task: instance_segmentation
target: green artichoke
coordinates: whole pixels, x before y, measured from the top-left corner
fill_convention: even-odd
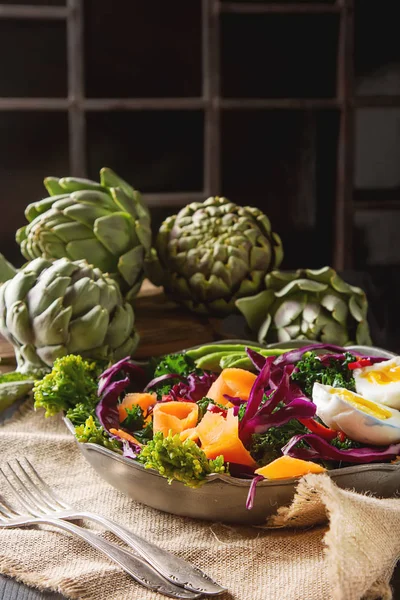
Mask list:
[[[157,257],[148,273],[151,280],[158,285],[163,285],[168,296],[195,312],[206,314],[224,315],[235,311],[235,300],[241,297],[255,294],[264,288],[264,278],[267,272],[279,266],[283,256],[282,244],[278,235],[272,232],[269,218],[256,208],[239,206],[222,197],[211,197],[202,203],[190,203],[177,214],[169,217],[161,225],[156,242]]]
[[[48,259],[58,259],[64,257],[74,260],[85,259],[103,272],[117,278],[123,292],[128,294],[128,299],[132,299],[139,291],[144,274],[144,261],[150,252],[151,244],[150,216],[148,210],[142,202],[140,193],[119,177],[111,169],[103,168],[100,172],[100,184],[90,180],[68,177],[61,178],[51,177],[45,178],[44,185],[51,196],[27,206],[25,214],[29,224],[19,229],[16,237],[24,257],[28,260],[40,257]]]
[[[124,302],[118,285],[114,280],[102,274],[100,270],[91,266],[85,261],[71,261],[65,258],[53,262],[39,257],[25,266],[14,276],[0,286],[0,332],[14,347],[19,372],[30,373],[51,368],[55,359],[68,354],[80,354],[85,357],[115,361],[133,353],[138,343],[138,336],[134,329],[134,313],[130,303]]]
[[[254,296],[237,300],[236,305],[245,317],[251,330],[257,333],[259,343],[284,342],[294,340],[309,340],[335,344],[342,346],[353,343],[371,345],[371,341],[367,319],[368,305],[366,295],[360,288],[349,285],[330,267],[325,267],[318,270],[300,269],[294,272],[275,271],[268,274],[265,280],[265,290]]]

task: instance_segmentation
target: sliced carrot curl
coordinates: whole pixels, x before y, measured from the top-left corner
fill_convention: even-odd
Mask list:
[[[166,437],[169,433],[170,430],[173,434],[180,433],[186,429],[195,428],[198,420],[198,405],[193,402],[170,401],[172,402],[161,402],[154,405],[153,412],[153,433],[162,432]]]
[[[238,368],[227,368],[222,371],[216,381],[211,386],[207,394],[207,396],[219,404],[231,406],[233,405],[225,398],[225,394],[235,397],[239,397],[242,399],[247,401],[249,397],[251,389],[256,379],[256,375],[246,370]]]
[[[128,393],[124,398],[122,402],[118,405],[119,417],[121,423],[126,419],[127,415],[126,409],[132,409],[134,405],[139,405],[145,415],[147,415],[148,409],[156,403],[157,399],[155,394],[147,393]]]
[[[265,466],[256,470],[255,473],[269,479],[282,479],[294,477],[299,477],[308,473],[321,473],[326,470],[324,467],[311,461],[307,461],[288,456],[281,456]]]
[[[220,455],[224,455],[224,461],[254,467],[256,463],[239,438],[238,431],[238,426],[239,422],[238,417],[233,415],[233,410],[229,408],[226,418],[220,413],[216,413],[206,412],[203,418],[197,427],[197,431],[201,443],[201,447],[208,459],[213,459]]]
[[[133,436],[123,430],[119,429],[112,428],[109,430],[112,435],[116,435],[121,438],[131,442],[141,447],[142,447],[142,443],[141,443]]]

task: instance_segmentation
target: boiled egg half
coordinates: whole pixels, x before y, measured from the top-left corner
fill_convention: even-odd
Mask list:
[[[316,414],[330,428],[344,432],[352,440],[367,444],[378,445],[386,445],[400,441],[400,412],[396,410],[365,398],[358,394],[345,389],[314,383],[312,398],[316,408]]]
[[[357,393],[371,400],[393,408],[400,409],[400,355],[392,359],[354,370],[353,374]]]

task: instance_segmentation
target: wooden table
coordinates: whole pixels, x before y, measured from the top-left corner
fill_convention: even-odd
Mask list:
[[[192,346],[228,337],[223,320],[203,317],[191,314],[166,299],[161,289],[145,281],[136,302],[135,316],[137,326],[141,339],[135,358],[144,359],[153,356],[176,351]],[[63,596],[56,594],[39,592],[0,575],[0,600],[65,600]],[[5,360],[6,364],[0,365],[0,371],[12,369],[15,363],[12,347],[0,335],[0,359]],[[394,598],[400,598],[400,564],[396,569],[392,584],[394,588]]]

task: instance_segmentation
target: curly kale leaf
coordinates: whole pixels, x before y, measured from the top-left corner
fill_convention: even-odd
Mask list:
[[[134,431],[132,435],[141,443],[146,445],[149,441],[153,439],[153,424],[151,420],[141,429],[137,429],[139,430]]]
[[[183,353],[178,353],[174,354],[170,354],[163,357],[158,363],[154,371],[153,378],[168,374],[176,374],[182,377],[187,377],[190,373],[198,371],[195,364],[194,360],[185,354]],[[158,400],[164,395],[168,394],[172,386],[181,381],[181,378],[171,378],[166,381],[156,386],[155,389],[157,395]]]
[[[188,439],[183,442],[180,439],[179,434],[174,435],[170,434],[166,437],[160,432],[156,432],[153,439],[143,447],[138,459],[147,469],[153,468],[157,471],[171,483],[174,480],[179,481],[190,487],[196,488],[200,486],[208,474],[225,472],[224,461],[223,456],[219,456],[213,460],[209,460],[201,449],[192,440]]]
[[[344,360],[333,358],[326,358],[323,363],[318,357],[315,352],[311,351],[306,353],[302,359],[296,364],[296,368],[291,377],[293,381],[297,382],[305,394],[310,398],[312,397],[312,390],[315,382],[336,387],[342,387],[355,392],[355,383],[352,371],[348,369],[348,364],[356,360],[356,357],[349,352],[346,352]]]
[[[262,434],[253,434],[249,450],[252,456],[260,466],[264,466],[282,455],[281,449],[294,435],[309,433],[308,429],[298,421],[293,419],[287,423],[279,427],[272,427],[266,432]]]
[[[75,428],[75,432],[77,440],[82,443],[93,443],[107,448],[111,450],[121,452],[121,443],[117,440],[111,439],[106,431],[94,420],[93,416],[91,416],[86,419],[85,423],[80,425]]]
[[[55,360],[52,371],[42,379],[36,382],[33,391],[35,403],[35,409],[44,408],[46,417],[54,415],[61,411],[66,411],[81,404],[81,410],[86,407],[88,416],[93,413],[93,409],[98,402],[97,391],[97,378],[102,368],[95,362],[86,361],[80,355],[68,355]]]
[[[126,429],[130,431],[134,431],[142,429],[145,423],[143,411],[139,405],[134,405],[130,408],[126,408],[127,417],[122,421],[121,425],[123,429]]]
[[[198,417],[198,421],[199,423],[207,411],[207,409],[210,404],[216,406],[222,410],[226,410],[226,407],[223,405],[218,403],[214,400],[210,398],[206,397],[205,397],[195,403],[198,405],[199,409]]]

